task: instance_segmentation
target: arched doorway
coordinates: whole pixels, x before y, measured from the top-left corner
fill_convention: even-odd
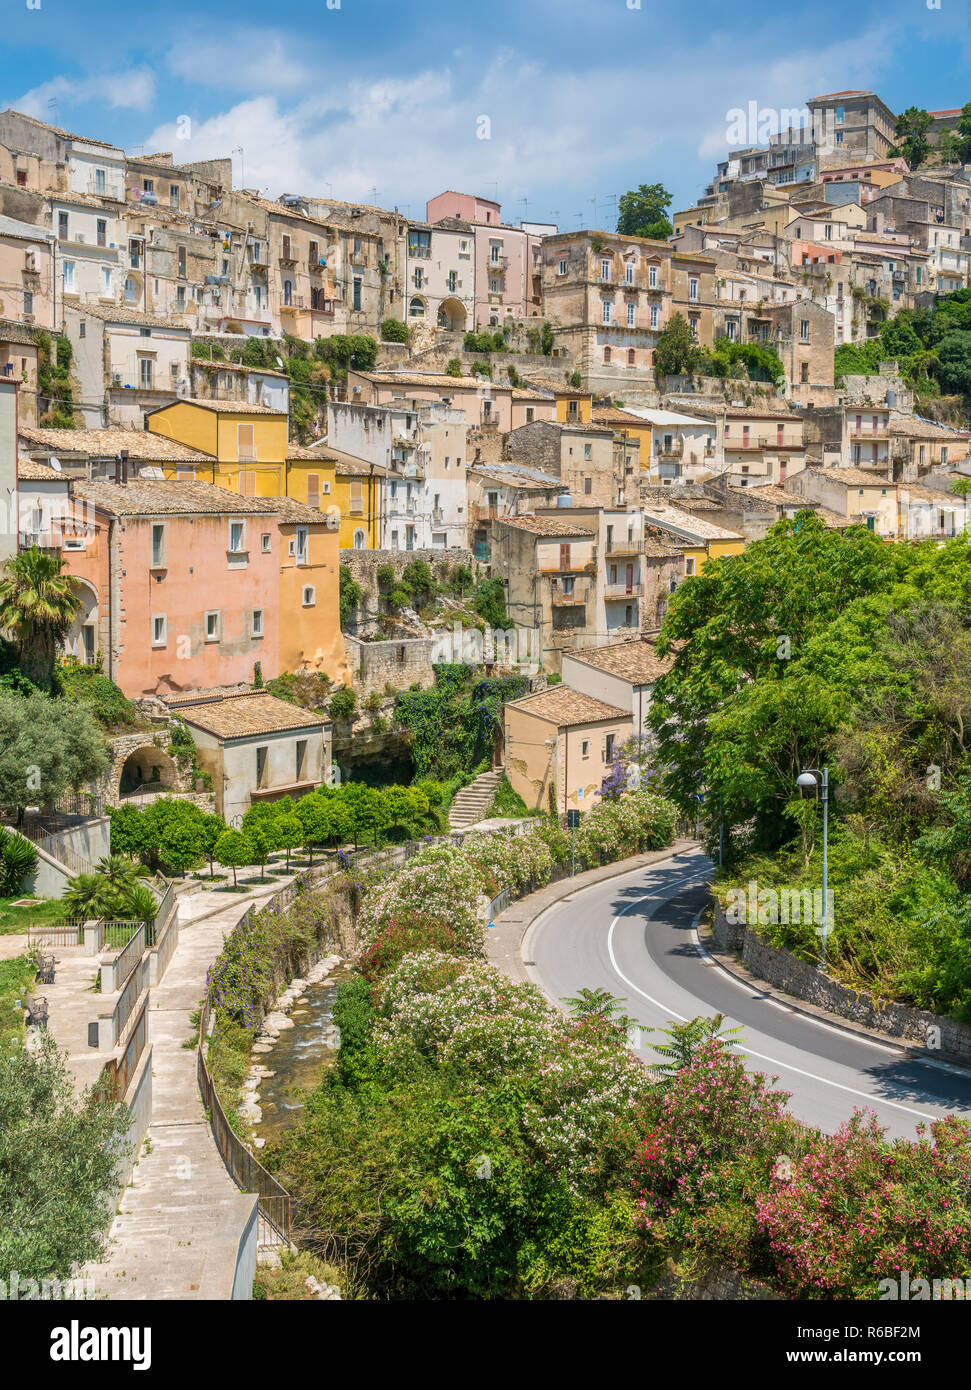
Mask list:
[[[457,332],[464,332],[466,328],[468,317],[465,305],[458,298],[447,298],[441,302],[438,313],[438,325],[450,331]]]
[[[171,756],[153,744],[148,743],[128,753],[117,770],[117,781],[115,789],[115,800],[119,801],[139,792],[144,793],[154,791],[179,791],[179,772]]]
[[[64,650],[85,665],[91,666],[95,663],[100,644],[99,637],[99,603],[98,594],[94,586],[82,579],[76,579],[76,591],[82,605],[77,614],[65,639]]]

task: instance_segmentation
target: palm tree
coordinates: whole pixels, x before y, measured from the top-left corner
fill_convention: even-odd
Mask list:
[[[81,606],[77,581],[64,571],[61,557],[39,550],[36,546],[7,560],[0,578],[0,627],[10,632],[18,648],[21,665],[27,676],[41,689],[50,690],[57,654]]]
[[[104,918],[110,920],[144,919],[155,914],[156,906],[154,897],[143,881],[147,870],[124,855],[110,854],[99,861],[95,872],[82,872],[70,879],[61,900],[71,918],[86,919]]]
[[[742,1031],[741,1027],[723,1028],[724,1017],[720,1012],[710,1017],[697,1017],[661,1030],[670,1041],[666,1044],[654,1043],[654,1050],[669,1060],[655,1065],[651,1068],[660,1081],[670,1081],[681,1070],[692,1062],[697,1051],[707,1042],[716,1039],[730,1049],[738,1046],[733,1037]]]

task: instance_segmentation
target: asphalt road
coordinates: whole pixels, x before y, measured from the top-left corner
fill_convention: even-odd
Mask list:
[[[727,974],[699,946],[693,923],[707,901],[711,862],[696,850],[578,891],[547,911],[531,927],[522,946],[528,976],[556,1001],[575,994],[581,987],[602,987],[625,1000],[627,1014],[652,1030],[686,1019],[722,1012],[728,1026],[742,1024],[743,1032],[735,1036],[749,1068],[778,1077],[778,1087],[791,1092],[790,1109],[803,1121],[833,1133],[859,1107],[871,1107],[892,1135],[912,1137],[918,1123],[951,1113],[971,1114],[971,1072],[938,1061],[908,1056],[904,1050],[867,1040],[789,1009]],[[646,1062],[657,1060],[647,1033],[636,1050]]]

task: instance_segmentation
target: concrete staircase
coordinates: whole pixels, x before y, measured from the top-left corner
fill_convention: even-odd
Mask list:
[[[449,825],[451,830],[465,830],[479,821],[485,819],[499,783],[504,775],[503,768],[481,774],[468,786],[459,790],[454,799],[449,810]]]

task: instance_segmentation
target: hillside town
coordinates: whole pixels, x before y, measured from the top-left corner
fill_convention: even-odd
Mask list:
[[[455,999],[488,994],[480,969],[504,972],[496,1005],[582,1060],[584,1094],[647,1103],[622,1040],[667,1022],[673,1049],[726,1048],[721,1005],[699,986],[697,1019],[674,988],[636,1017],[591,974],[570,983],[573,1034],[512,992],[570,976],[513,904],[541,892],[570,949],[569,893],[577,872],[612,934],[624,911],[596,885],[621,868],[714,919],[697,946],[749,988],[760,980],[853,1021],[848,1028],[917,1043],[942,1022],[948,1066],[971,1066],[968,960],[921,941],[907,970],[867,939],[826,953],[831,921],[762,938],[726,909],[759,853],[796,883],[849,894],[865,872],[906,875],[894,848],[925,835],[945,915],[967,894],[967,857],[921,790],[926,763],[960,827],[968,663],[960,614],[971,506],[971,106],[900,115],[869,89],[808,97],[802,123],[728,147],[695,205],[681,209],[651,176],[618,200],[616,226],[572,229],[519,217],[473,188],[434,193],[420,219],[309,187],[273,197],[235,181],[232,153],[186,164],[175,150],[133,152],[10,108],[0,113],[0,743],[0,1003],[0,1044],[38,1055],[53,1037],[77,1082],[122,1103],[136,1148],[99,1180],[120,1202],[109,1225],[36,1268],[86,1280],[94,1297],[223,1299],[257,1297],[609,1297],[651,1275],[652,1297],[864,1297],[866,1259],[818,1294],[809,1274],[779,1256],[785,1215],[759,1197],[759,1236],[686,1235],[647,1178],[637,1211],[656,1210],[657,1241],[699,1240],[714,1293],[675,1294],[642,1250],[605,1271],[539,1257],[528,1271],[467,1244],[439,1261],[419,1239],[342,1229],[297,1151],[309,1133],[279,1081],[308,1009],[347,1090],[386,1085],[407,1028],[388,1002],[428,970],[428,952],[473,956]],[[914,1116],[966,1113],[968,1073],[908,1111],[893,1085],[863,1089],[864,1060],[834,1055],[825,1078],[795,1094],[792,1125],[836,1134],[846,1094],[866,1095],[894,1143],[910,1142]],[[561,1117],[585,1103],[563,1090],[538,1122],[544,1174],[562,1167],[579,1210],[595,1160]],[[826,858],[829,772],[838,763],[850,850]],[[193,1185],[176,1188],[158,1143],[194,1163]],[[861,714],[854,702],[870,677],[894,692]],[[923,878],[900,913],[933,895]],[[385,1011],[369,1053],[357,1039]],[[370,1140],[352,1135],[361,1175]],[[302,1247],[297,1228],[331,1234]],[[179,1239],[173,1209],[196,1235]]]

